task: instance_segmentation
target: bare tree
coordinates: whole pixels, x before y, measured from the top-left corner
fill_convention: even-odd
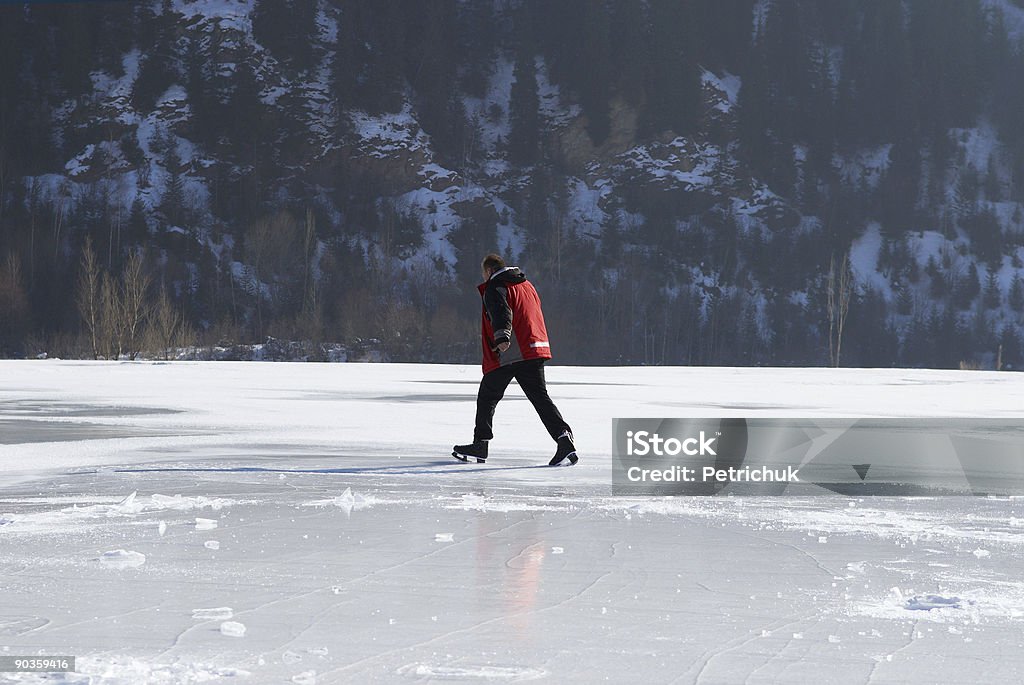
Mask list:
[[[283,278],[287,281],[290,275],[298,275],[295,270],[301,267],[301,244],[296,221],[288,212],[283,211],[274,215],[260,218],[250,228],[245,240],[244,256],[249,272],[247,289],[255,299],[256,313],[257,337],[262,340],[264,333],[264,299],[268,299],[272,307],[280,296],[280,288],[274,287],[274,281]]]
[[[29,308],[28,299],[22,285],[21,266],[19,258],[13,253],[8,253],[4,262],[0,264],[0,355],[19,354],[19,350],[23,349],[29,326]]]
[[[854,285],[852,269],[849,258],[849,252],[844,255],[837,274],[837,267],[834,255],[830,258],[830,268],[828,278],[828,289],[829,345],[830,365],[838,368],[840,361],[842,339]]]
[[[8,156],[6,150],[3,146],[4,140],[4,136],[0,136],[0,198],[5,195],[7,181],[9,174],[9,166],[7,162]],[[0,221],[2,221],[5,202],[0,202]]]
[[[140,348],[142,328],[149,314],[149,306],[147,295],[152,277],[144,270],[144,258],[141,252],[132,252],[125,264],[121,286],[121,303],[123,315],[122,322],[123,332],[121,337],[125,351],[133,361],[137,356]]]
[[[100,290],[101,284],[100,271],[92,245],[91,238],[87,236],[83,247],[77,291],[77,300],[78,310],[90,343],[90,349],[95,360],[100,356],[100,349],[98,336],[100,332]]]
[[[161,288],[156,304],[153,309],[147,328],[150,339],[161,352],[164,360],[168,360],[170,348],[175,347],[181,335],[184,323],[182,314],[173,304],[167,294],[165,289]]]
[[[108,272],[103,271],[101,277],[98,324],[98,347],[100,355],[108,359],[118,359],[122,351],[123,315],[123,305],[119,286],[116,281]]]
[[[307,207],[305,215],[305,235],[303,255],[304,263],[303,311],[307,312],[316,311],[318,303],[318,286],[313,267],[318,245],[316,233],[316,220],[312,208]]]

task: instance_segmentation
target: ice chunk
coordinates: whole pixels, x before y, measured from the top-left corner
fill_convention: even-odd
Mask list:
[[[216,620],[225,621],[233,617],[233,609],[230,607],[217,607],[213,608],[205,608],[193,609],[191,617],[195,620]]]
[[[120,569],[137,567],[145,564],[146,558],[142,553],[121,549],[105,551],[99,558],[100,563],[109,568],[118,568]]]
[[[220,626],[220,631],[223,635],[233,637],[244,637],[246,630],[246,626],[241,623],[233,621],[225,621]]]
[[[453,542],[454,538],[454,533],[435,533],[435,542]]]
[[[124,514],[139,513],[145,508],[144,505],[136,501],[137,491],[134,491],[112,508],[111,513],[120,513]]]
[[[930,611],[936,609],[950,608],[957,609],[961,608],[961,599],[958,597],[946,597],[939,595],[926,594],[928,595],[915,596],[907,600],[903,607],[909,610],[917,610]]]
[[[352,493],[351,488],[347,487],[343,493],[329,502],[342,509],[349,515],[353,510],[365,507],[367,503],[363,496]]]
[[[208,507],[215,511],[219,510],[234,503],[233,500],[221,498],[210,498],[201,496],[185,497],[179,494],[172,497],[160,494],[151,495],[149,509],[158,510],[168,509],[179,510],[201,509]]]
[[[219,550],[220,546],[220,542],[215,540],[209,540],[204,543],[204,547],[208,549],[215,550]]]
[[[196,530],[209,530],[217,528],[218,524],[218,520],[196,517],[195,522]]]

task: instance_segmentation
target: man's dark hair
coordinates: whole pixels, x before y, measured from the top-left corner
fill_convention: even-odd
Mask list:
[[[506,264],[504,260],[500,255],[494,253],[490,253],[483,259],[482,266],[483,268],[489,270],[495,270],[505,268]]]

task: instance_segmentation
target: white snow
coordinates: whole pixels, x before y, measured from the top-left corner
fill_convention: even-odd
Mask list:
[[[634,416],[1024,416],[1024,377],[1011,373],[848,369],[548,368],[549,390],[573,428],[582,459],[575,468],[547,469],[552,443],[515,385],[498,409],[488,464],[460,464],[449,458],[450,445],[469,438],[479,369],[473,366],[414,365],[0,361],[0,558],[3,562],[0,644],[11,653],[76,654],[78,673],[44,679],[37,674],[2,674],[0,683],[96,683],[489,681],[612,682],[1016,682],[1024,668],[1019,638],[1024,627],[1024,497],[643,498],[610,495],[611,418]],[[196,535],[196,519],[205,514],[218,523],[215,534]]]
[[[563,102],[559,86],[552,81],[548,73],[548,68],[544,59],[538,55],[535,60],[536,74],[538,89],[538,103],[540,112],[550,126],[555,127],[566,125],[578,117],[582,110],[579,104]]]
[[[964,150],[966,163],[973,168],[983,176],[987,171],[990,159],[998,152],[1001,145],[998,131],[991,122],[985,121],[978,126],[967,129],[951,129],[950,133],[962,146]]]
[[[401,112],[373,116],[361,111],[352,111],[349,115],[356,132],[363,142],[363,148],[368,155],[377,158],[386,158],[394,154],[404,155],[426,147],[426,136],[420,128],[409,104],[405,103]]]
[[[882,293],[889,299],[893,298],[891,282],[881,273],[877,271],[878,258],[882,243],[881,228],[877,222],[871,222],[865,232],[851,244],[850,253],[850,264],[854,277],[856,287],[860,288],[868,286]],[[837,270],[841,267],[837,258]]]
[[[597,187],[591,187],[582,179],[571,177],[568,182],[569,204],[569,218],[574,230],[599,235],[602,223],[605,219],[606,213],[601,209],[599,204],[602,198],[610,193],[612,187],[608,184],[603,184]]]
[[[836,155],[834,162],[838,167],[840,175],[845,183],[857,186],[863,183],[870,188],[876,188],[883,175],[888,168],[890,161],[889,157],[892,146],[891,144],[885,144],[872,148],[868,148],[859,151],[847,159]]]
[[[514,62],[508,55],[500,55],[496,58],[493,70],[489,78],[486,92],[482,98],[467,96],[463,97],[463,104],[468,120],[474,121],[479,125],[480,137],[478,143],[492,156],[496,154],[499,140],[507,140],[510,130],[509,110],[512,84],[514,80]],[[505,164],[494,168],[504,170]],[[492,158],[491,162],[499,161]]]
[[[628,169],[649,183],[661,183],[670,188],[676,187],[688,191],[710,187],[715,181],[713,174],[716,165],[720,162],[722,154],[718,147],[707,143],[697,144],[691,149],[692,143],[685,138],[679,137],[663,146],[657,145],[662,153],[655,157],[651,150],[656,144],[637,146],[620,155],[622,169]]]
[[[715,104],[715,109],[722,112],[729,112],[738,102],[738,97],[742,82],[740,77],[729,73],[725,72],[720,76],[706,69],[702,71],[702,79],[703,83],[711,86],[722,94],[725,99]]]

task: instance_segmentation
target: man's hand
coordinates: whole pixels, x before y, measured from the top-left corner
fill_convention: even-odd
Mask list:
[[[510,341],[503,341],[496,346],[497,351],[500,353],[504,353],[509,349],[510,345]]]

